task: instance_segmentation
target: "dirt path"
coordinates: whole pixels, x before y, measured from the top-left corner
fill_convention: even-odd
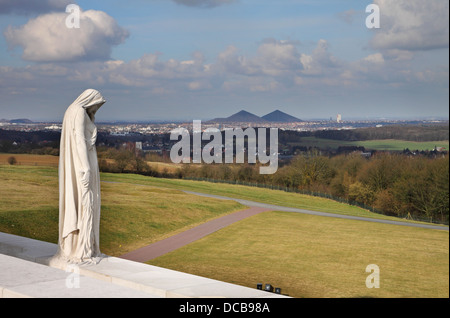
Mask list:
[[[168,238],[120,256],[120,258],[126,259],[139,262],[146,262],[160,256],[186,245],[214,232],[242,219],[267,211],[270,211],[270,209],[259,207],[250,207],[250,208],[243,210],[215,219],[183,232]]]

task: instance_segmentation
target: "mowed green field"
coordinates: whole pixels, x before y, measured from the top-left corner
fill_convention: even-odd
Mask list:
[[[258,283],[271,284],[282,289],[282,293],[299,298],[383,297],[412,297],[416,298],[449,297],[449,252],[448,231],[433,230],[377,223],[339,219],[285,212],[273,212],[263,213],[241,221],[177,250],[150,261],[149,264],[168,268],[255,288]],[[366,266],[376,264],[379,269],[379,288],[367,288],[366,279],[371,273],[366,272]]]
[[[328,139],[313,137],[302,137],[299,142],[291,143],[289,144],[293,146],[318,147],[324,149],[328,148],[332,149],[336,149],[341,146],[361,146],[366,148],[366,150],[373,150],[402,151],[406,149],[413,151],[417,150],[421,151],[432,150],[436,147],[444,147],[447,151],[449,148],[449,141],[433,141],[419,142],[399,140],[393,139],[377,140],[355,141],[345,141]]]
[[[416,223],[425,223],[417,221],[402,219],[395,217],[376,213],[354,206],[339,202],[329,199],[296,193],[241,185],[222,183],[216,183],[204,181],[196,181],[175,179],[151,178],[145,176],[132,174],[122,174],[102,173],[102,180],[106,181],[127,183],[177,189],[216,195],[253,201],[288,207],[339,214],[379,219],[392,220]]]
[[[282,288],[282,292],[294,297],[449,297],[449,242],[448,231],[425,229],[273,211],[260,214],[236,223],[202,239],[149,262],[156,265],[255,288],[257,283],[267,283]],[[273,190],[223,184],[182,180],[154,178],[129,174],[101,174],[102,187],[101,248],[103,253],[116,256],[163,239],[211,219],[245,208],[234,201],[211,199],[187,194],[179,190],[187,190],[245,198],[258,201],[345,214],[384,217],[359,208],[324,199]],[[58,190],[57,169],[53,167],[12,166],[0,165],[0,231],[56,243],[58,227]],[[368,275],[364,270],[368,264],[377,264],[380,269],[380,288],[367,289],[365,282]]]
[[[180,190],[131,184],[102,182],[101,186],[102,200],[100,239],[102,252],[112,256],[118,256],[160,240],[220,216],[246,208],[237,202],[204,198],[187,194]],[[0,165],[0,231],[54,243],[58,242],[58,172],[56,168],[48,167],[8,166]]]

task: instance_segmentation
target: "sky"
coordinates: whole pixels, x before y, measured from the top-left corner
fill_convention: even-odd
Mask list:
[[[445,0],[131,0],[124,1],[111,0],[0,0],[0,119],[27,118],[36,121],[61,121],[66,109],[86,88],[98,89],[107,101],[96,116],[98,121],[187,121],[226,117],[243,109],[261,117],[277,109],[302,119],[329,119],[341,114],[343,119],[402,118],[449,118],[449,2]],[[79,28],[74,25],[76,11],[65,12],[69,3],[79,6]],[[379,10],[365,10],[374,3]],[[377,11],[379,15],[379,26],[375,25]]]

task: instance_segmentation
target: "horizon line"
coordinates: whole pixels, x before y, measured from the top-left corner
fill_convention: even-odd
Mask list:
[[[380,116],[364,117],[356,116],[341,119],[341,123],[352,121],[388,121],[392,120],[401,121],[424,121],[422,120],[431,121],[435,120],[444,121],[449,121],[449,117],[441,116],[415,116],[407,117],[391,116],[393,117]],[[210,121],[218,118],[218,117],[210,119],[202,118],[186,119],[105,119],[96,121],[97,124],[116,123],[183,123],[192,122],[193,120]],[[11,119],[1,118],[0,123],[4,123],[9,124],[13,121],[20,120],[29,120],[30,124],[49,123],[61,123],[62,119],[57,120],[55,119],[41,119],[31,120],[30,118],[15,118]],[[299,122],[327,121],[336,122],[336,118],[330,117],[327,118],[323,117],[311,117],[302,119]],[[284,122],[287,123],[293,123],[297,121],[293,121],[291,122]],[[277,122],[273,121],[273,123],[284,123],[282,122]],[[22,125],[27,123],[18,123]],[[268,121],[269,124],[272,121]]]

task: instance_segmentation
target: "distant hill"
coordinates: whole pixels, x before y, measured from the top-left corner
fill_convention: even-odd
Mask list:
[[[292,122],[301,122],[302,120],[283,112],[279,110],[276,110],[264,116],[260,117],[244,110],[242,110],[237,113],[225,118],[216,118],[207,122],[214,123],[230,123],[235,122],[258,123],[281,122],[285,123]]]
[[[238,122],[257,123],[267,123],[267,120],[264,119],[258,116],[244,110],[242,110],[226,118],[216,118],[209,121],[209,122],[224,123]]]
[[[279,110],[276,110],[266,115],[262,116],[262,118],[268,121],[273,122],[285,122],[283,123],[292,122],[301,122],[302,120],[290,115],[283,112]]]

